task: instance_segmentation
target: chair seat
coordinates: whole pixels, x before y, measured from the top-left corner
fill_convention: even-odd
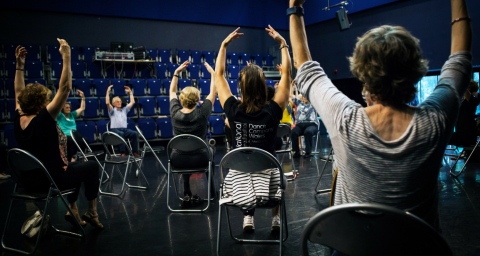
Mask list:
[[[192,173],[207,172],[208,170],[208,166],[206,167],[194,168],[178,169],[174,169],[172,168],[171,172],[174,173]]]
[[[15,199],[26,200],[33,200],[35,201],[44,200],[47,198],[48,194],[48,192],[44,193],[32,193],[24,191],[18,191],[11,194],[11,198]],[[65,195],[65,194],[69,194],[73,192],[74,192],[75,189],[70,189],[68,190],[62,191],[61,193]],[[51,197],[55,197],[59,195],[59,193],[57,192],[55,192],[51,194]]]
[[[118,156],[120,157],[115,157],[108,159],[105,160],[105,163],[116,164],[126,164],[128,162],[133,163],[135,161],[141,161],[142,159],[142,157],[136,157],[134,158],[130,157],[130,161],[128,161],[129,156]]]
[[[292,151],[292,149],[293,148],[289,147],[286,148],[282,146],[282,148],[277,150],[276,149],[276,153],[287,153]]]
[[[153,152],[158,153],[165,150],[166,149],[162,146],[158,146],[160,147],[153,147],[152,146]],[[152,152],[152,150],[150,148],[146,148],[145,151],[146,152]],[[141,152],[143,152],[142,150]]]
[[[88,157],[99,156],[104,154],[104,151],[94,151],[96,152],[91,152],[85,153],[85,155],[88,159]],[[82,159],[83,157],[84,156],[80,153],[78,153],[78,158]]]
[[[254,207],[257,208],[267,208],[265,209],[273,208],[279,205],[280,201],[280,199],[278,199],[270,198],[268,202],[266,204],[259,206]],[[247,206],[239,206],[232,203],[226,203],[222,205],[241,208],[246,209],[249,207]]]

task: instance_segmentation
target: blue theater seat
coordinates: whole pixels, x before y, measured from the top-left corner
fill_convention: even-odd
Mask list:
[[[132,85],[133,95],[138,96],[143,96],[147,94],[147,89],[146,84],[144,79],[131,79],[128,83]]]
[[[0,99],[0,122],[2,122],[6,120],[7,119],[6,106],[6,101],[4,99]]]
[[[98,98],[93,98],[89,97],[91,98],[85,98],[85,110],[83,116],[86,118],[95,118],[99,117],[99,105]]]
[[[110,86],[110,82],[108,79],[104,79],[100,78],[101,79],[93,79],[93,84],[95,88],[95,95],[99,96],[104,97],[106,96],[106,92],[109,86]]]
[[[240,64],[245,65],[247,65],[246,61],[247,63],[247,61],[251,61],[250,58],[251,60],[250,54],[246,53],[239,53],[240,59]]]
[[[141,78],[146,79],[154,77],[154,73],[153,73],[151,68],[149,67],[138,67],[137,65],[137,68],[141,68],[138,71],[138,77]],[[155,64],[157,64],[156,62]]]
[[[148,94],[157,96],[162,94],[163,90],[161,80],[157,79],[147,79],[148,90]]]
[[[272,88],[275,84],[275,81],[270,79],[266,79],[266,82],[267,86],[272,86]]]
[[[5,44],[4,47],[4,59],[9,60],[14,60],[16,59],[15,54],[16,47],[20,44]]]
[[[7,99],[7,120],[9,121],[13,121],[15,116],[15,109],[16,105],[15,103],[15,99]]]
[[[140,116],[151,116],[156,115],[156,105],[155,98],[153,97],[142,97],[144,98],[139,98],[140,112]]]
[[[177,50],[177,63],[180,64],[188,60],[190,60],[190,52],[186,50]]]
[[[273,61],[273,56],[272,56],[269,54],[265,54],[263,55],[264,59],[265,66],[274,66]]]
[[[240,71],[238,66],[236,65],[228,65],[228,77],[231,79],[238,79],[239,77],[239,73]]]
[[[240,65],[239,67],[239,71],[240,71],[248,65]]]
[[[112,88],[115,96],[124,96],[126,95],[124,86],[126,86],[126,81],[123,79],[111,79],[110,83],[114,86]]]
[[[190,80],[188,79],[178,79],[178,87],[177,87],[179,91],[183,90],[184,88],[192,85]]]
[[[226,59],[227,57],[227,63],[231,65],[239,65],[239,55],[237,53],[233,52],[227,52]]]
[[[51,77],[55,79],[56,79],[60,78],[63,68],[63,61],[51,61],[51,65],[50,63],[51,69]]]
[[[82,59],[80,52],[80,48],[75,46],[70,46],[71,50],[71,61],[81,61]],[[72,66],[73,68],[73,65]]]
[[[127,128],[131,130],[136,131],[135,125],[136,127],[135,121],[132,119],[127,119]]]
[[[123,78],[128,79],[133,79],[137,77],[138,65],[135,68],[135,65],[131,64],[124,64],[123,69]]]
[[[46,81],[44,79],[40,78],[29,78],[31,79],[27,79],[25,82],[25,85],[27,85],[31,83],[36,83],[46,86]]]
[[[158,53],[157,49],[147,49],[148,55],[154,60],[152,61],[157,61],[158,57]]]
[[[82,47],[82,59],[87,62],[89,63],[94,61],[95,47]]]
[[[19,146],[15,138],[14,127],[14,125],[6,125],[4,129],[4,135],[5,145],[9,148],[18,148]]]
[[[156,119],[156,121],[158,129],[158,136],[162,138],[166,138],[173,137],[173,132],[171,120],[169,117],[161,117]]]
[[[158,56],[159,54],[158,62],[163,63],[171,63],[172,61],[171,55],[171,51],[170,50],[162,49],[158,49]]]
[[[174,74],[175,70],[179,67],[179,64],[174,63],[170,63],[168,64],[167,65],[168,77],[171,78]]]
[[[220,116],[210,116],[209,118],[210,128],[210,132],[214,135],[224,134],[224,129],[225,123],[222,117]]]
[[[72,76],[74,78],[84,78],[87,76],[86,67],[85,63],[83,62],[77,61],[73,61],[71,62]]]
[[[0,78],[2,78],[5,76],[4,72],[5,74],[4,70],[5,68],[4,65],[4,61],[0,60]],[[1,52],[0,54],[1,56]]]
[[[102,69],[100,64],[90,61],[86,61],[87,74],[89,78],[103,78]]]
[[[13,78],[15,77],[16,69],[16,63],[15,61],[7,60],[4,64],[5,69],[4,72],[4,77],[9,78]]]
[[[81,122],[83,121],[76,123],[77,127],[77,131],[86,139],[86,141],[91,143],[96,141],[96,126],[94,122],[92,121]]]
[[[251,56],[254,60],[254,64],[259,65],[257,66],[263,67],[263,55],[256,53],[255,53]]]
[[[156,97],[157,105],[157,109],[158,107],[157,113],[160,115],[169,115],[170,113],[170,109],[169,111],[170,105],[170,101],[168,96],[158,96]]]
[[[99,97],[100,109],[99,115],[102,117],[109,117],[108,113],[108,109],[106,104],[105,97]],[[111,98],[110,100],[112,100]]]
[[[146,140],[147,139],[155,139],[156,137],[157,129],[156,124],[154,120],[150,118],[140,118],[138,121],[138,126],[139,128],[142,132]]]
[[[75,111],[80,108],[80,104],[79,100],[78,100],[74,98],[68,98],[66,102],[71,104],[71,111]]]
[[[28,78],[44,78],[44,72],[43,63],[40,61],[26,61],[25,64],[25,76]]]
[[[138,103],[136,99],[135,102],[133,106],[129,111],[127,114],[127,117],[135,117],[139,116],[136,114],[138,113],[137,108]],[[125,98],[125,99],[128,105],[130,102],[130,98],[129,97]]]
[[[163,88],[163,93],[164,95],[168,95],[169,93],[170,87],[172,80],[173,79],[164,79],[162,80]]]
[[[94,90],[92,82],[90,79],[77,79],[73,82],[77,90],[81,90],[84,93],[85,97],[89,97],[93,95],[95,90]]]
[[[191,51],[191,63],[196,64],[201,64],[202,62],[202,52],[200,51]],[[211,64],[210,62],[209,64]]]
[[[201,95],[206,95],[210,94],[210,80],[208,79],[200,79],[198,82],[200,90]]]
[[[222,113],[223,111],[223,110],[220,103],[218,96],[215,99],[215,100],[213,104],[213,111],[211,112],[216,113]]]
[[[31,45],[23,45],[26,49],[28,54],[26,56],[26,60],[29,61],[41,61],[41,50],[40,45],[33,44]]]
[[[210,64],[211,65],[215,64],[214,63],[215,57],[215,55],[213,51],[202,51],[203,58],[203,62],[206,62]]]
[[[159,79],[163,79],[167,78],[167,66],[163,63],[155,63],[154,66],[155,66],[156,78]],[[142,69],[141,77],[145,77],[145,73],[142,72],[144,72]]]
[[[6,79],[5,82],[5,94],[7,98],[15,98],[14,80],[15,79]]]
[[[99,137],[98,135],[97,139],[98,137],[98,141],[101,141],[102,136],[107,130],[107,124],[111,121],[109,120],[100,120],[96,122],[97,129]]]
[[[203,65],[201,65],[201,75],[202,79],[209,79],[211,78],[211,74],[208,72],[207,68]],[[209,63],[212,67],[214,69],[215,69],[215,65],[213,65]]]
[[[48,62],[55,61],[62,61],[62,56],[59,51],[59,45],[48,45],[47,48],[47,60]]]
[[[237,95],[238,93],[238,84],[237,80],[232,79],[228,79],[227,81],[228,83],[232,94]]]
[[[188,75],[189,79],[199,79],[200,77],[200,65],[198,64],[191,64],[187,67]]]
[[[5,80],[1,79],[0,80],[0,98],[2,98],[6,97],[6,91],[5,84]]]

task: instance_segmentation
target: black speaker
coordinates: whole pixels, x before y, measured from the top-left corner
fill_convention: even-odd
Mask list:
[[[132,52],[133,50],[133,43],[129,42],[123,42],[123,52]]]
[[[342,31],[350,28],[350,22],[347,13],[348,12],[344,9],[346,8],[342,8],[336,12],[336,16],[339,24],[340,30],[342,30]]]
[[[121,42],[111,42],[110,47],[110,51],[113,52],[123,52],[123,43]]]

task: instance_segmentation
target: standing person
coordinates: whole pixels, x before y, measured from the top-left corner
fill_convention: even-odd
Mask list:
[[[266,30],[270,33],[269,34],[280,46],[282,57],[282,74],[277,91],[274,96],[273,100],[267,101],[267,90],[266,79],[262,69],[258,65],[249,64],[240,71],[239,87],[242,95],[242,100],[238,101],[232,94],[225,78],[226,47],[234,40],[240,37],[244,34],[238,33],[239,27],[227,37],[222,43],[217,57],[215,73],[218,96],[229,122],[234,140],[232,144],[234,148],[247,147],[256,147],[265,150],[275,156],[275,142],[277,130],[279,123],[282,118],[283,112],[288,102],[290,91],[291,69],[290,57],[285,39],[270,26]],[[242,210],[244,214],[243,229],[246,231],[254,229],[254,209],[252,210]],[[272,208],[272,230],[278,231],[280,227],[279,207]],[[251,135],[258,135],[261,131],[263,138],[257,139],[240,139],[243,138],[251,138]],[[244,127],[258,127],[258,129],[241,129]]]
[[[71,136],[70,131],[71,129],[76,130],[77,128],[75,119],[83,113],[85,109],[85,96],[81,90],[77,90],[77,94],[81,97],[81,103],[80,108],[72,112],[71,109],[71,105],[69,102],[65,103],[63,110],[58,115],[56,120],[60,127],[67,137],[67,159],[71,162],[75,161],[74,157],[77,152],[77,147]]]
[[[439,168],[447,144],[452,134],[459,110],[462,97],[467,88],[471,78],[472,64],[471,44],[472,40],[472,30],[465,0],[451,0],[452,14],[452,35],[451,54],[443,68],[437,86],[427,99],[416,108],[406,105],[414,99],[416,92],[415,84],[428,72],[427,61],[423,59],[419,41],[403,27],[386,25],[374,28],[359,37],[352,56],[349,58],[351,71],[365,86],[374,104],[365,108],[347,97],[334,86],[318,62],[312,60],[308,46],[303,16],[301,11],[304,0],[289,0],[294,13],[290,15],[290,33],[295,63],[298,71],[296,80],[303,96],[310,100],[322,119],[329,133],[335,154],[335,162],[338,169],[334,205],[357,202],[381,203],[409,212],[421,218],[440,231],[438,219],[438,192],[437,188]]]
[[[68,195],[69,206],[74,214],[72,217],[68,211],[64,218],[74,225],[76,217],[82,226],[87,224],[79,218],[77,200],[82,182],[85,188],[85,196],[88,201],[88,211],[82,215],[83,220],[98,228],[103,228],[103,225],[99,222],[97,210],[97,201],[99,182],[99,167],[97,163],[92,161],[83,163],[68,163],[67,156],[67,137],[60,128],[56,120],[64,106],[72,87],[70,47],[64,39],[57,39],[60,44],[59,50],[63,58],[63,68],[59,84],[59,89],[53,100],[50,100],[51,91],[43,85],[37,83],[25,85],[23,73],[27,51],[24,47],[18,46],[15,51],[16,61],[16,71],[14,84],[16,101],[16,113],[14,121],[15,136],[20,148],[27,151],[37,158],[46,168],[61,191],[74,188],[74,193]],[[19,182],[30,192],[45,192],[50,187],[50,182],[44,174],[33,171],[27,175],[21,176]]]
[[[477,81],[471,80],[467,90],[464,93],[458,116],[457,122],[455,126],[455,130],[449,143],[451,145],[463,145],[461,146],[473,145],[477,142],[477,129],[475,117],[477,108],[480,102],[478,98],[478,92],[479,87]]]
[[[187,60],[175,70],[170,87],[169,95],[170,97],[170,112],[172,120],[173,133],[175,136],[183,134],[189,134],[194,135],[204,140],[209,147],[209,152],[203,149],[194,152],[190,151],[185,152],[177,150],[173,150],[170,157],[172,164],[178,168],[193,168],[207,166],[211,154],[212,158],[215,154],[215,148],[208,143],[207,138],[207,133],[208,119],[211,114],[213,103],[217,94],[215,86],[215,82],[214,71],[206,61],[204,64],[207,69],[212,75],[210,93],[206,98],[201,105],[197,107],[197,102],[199,102],[200,92],[197,88],[189,86],[184,88],[179,95],[180,102],[177,98],[178,75],[190,64]],[[190,186],[190,180],[191,174],[183,174],[184,190],[184,197],[182,200],[181,207],[184,208],[197,205],[204,201],[197,195],[193,195]],[[215,189],[213,179],[212,180],[210,192],[211,198],[215,198]]]
[[[317,117],[317,114],[312,104],[304,97],[298,95],[298,90],[294,84],[295,91],[295,95],[296,95],[293,99],[293,101],[297,107],[295,120],[296,120],[295,128],[292,129],[292,144],[293,142],[292,150],[296,153],[294,153],[293,157],[296,158],[300,157],[299,136],[304,135],[305,145],[305,153],[304,158],[308,158],[312,156],[311,152],[312,148],[312,144],[313,136],[316,135],[318,131],[319,121]]]
[[[129,94],[130,100],[129,104],[122,108],[122,101],[119,96],[114,97],[110,105],[110,92],[113,85],[110,85],[107,90],[106,97],[106,104],[108,109],[108,113],[110,118],[110,127],[114,133],[119,135],[126,140],[130,140],[134,156],[139,158],[138,149],[138,136],[137,132],[127,128],[128,125],[127,120],[127,115],[130,110],[135,104],[135,100],[133,94],[128,86],[124,86],[126,94]],[[119,146],[121,155],[125,157],[125,148],[124,144]]]

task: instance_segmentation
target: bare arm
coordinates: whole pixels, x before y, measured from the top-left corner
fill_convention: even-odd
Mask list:
[[[204,64],[211,75],[211,79],[210,92],[206,99],[211,100],[209,101],[213,104],[217,95],[215,80],[216,82],[215,73],[215,72],[210,65],[206,62]]]
[[[290,15],[290,38],[293,52],[294,64],[297,69],[304,63],[312,60],[312,58],[308,46],[307,38],[305,28],[304,20],[303,16],[296,15],[292,14],[294,15]],[[301,8],[305,0],[290,0],[290,7],[299,6]]]
[[[47,106],[47,110],[54,120],[56,118],[63,108],[65,103],[72,88],[71,60],[71,56],[70,47],[66,41],[62,39],[57,39],[60,44],[59,50],[63,58],[63,67],[61,77],[60,76],[59,88],[54,98]]]
[[[85,98],[84,94],[81,90],[77,90],[77,94],[81,97],[81,103],[80,108],[76,110],[77,116],[79,116],[84,112],[85,108]]]
[[[133,94],[131,90],[128,86],[124,86],[126,93],[128,93],[130,97],[130,102],[127,106],[130,108],[128,109],[132,109],[135,103],[135,100]]]
[[[177,93],[176,95],[177,90],[178,80],[178,74],[179,74],[186,68],[187,68],[190,63],[189,61],[186,61],[183,63],[175,70],[170,87],[169,93],[169,97],[170,101],[177,98]]]
[[[111,111],[112,107],[110,103],[110,93],[111,89],[113,86],[114,85],[110,85],[107,90],[106,95],[106,102],[107,108],[109,112]]]
[[[16,105],[15,109],[19,109],[18,97],[21,90],[25,89],[24,73],[25,63],[25,59],[27,52],[25,48],[26,47],[17,46],[16,51],[15,49],[16,63],[16,69],[14,85],[15,95],[15,99]]]
[[[460,20],[462,21],[455,22],[452,26],[452,39],[451,52],[452,54],[461,51],[471,51],[472,35],[471,22],[467,20]],[[460,18],[469,18],[467,7],[465,0],[451,0],[452,16],[452,20]]]
[[[225,73],[226,51],[227,46],[234,40],[244,35],[241,33],[237,33],[240,28],[239,26],[235,31],[230,34],[222,43],[220,49],[218,53],[216,62],[217,64],[215,70],[215,78],[216,88],[218,91],[218,96],[223,109],[225,103],[227,99],[233,95],[230,90],[228,83],[225,78]]]

